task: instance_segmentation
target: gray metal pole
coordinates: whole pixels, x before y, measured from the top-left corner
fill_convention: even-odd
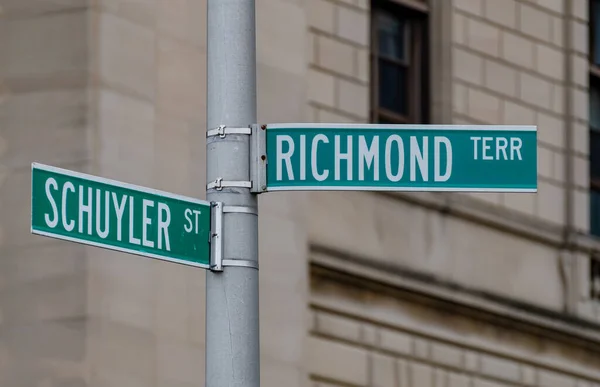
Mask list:
[[[206,387],[260,387],[259,313],[258,270],[250,267],[225,266],[222,272],[206,272]],[[255,42],[255,0],[208,0],[207,25],[207,121],[208,129],[214,129],[221,125],[232,127],[245,127],[256,122],[256,65]],[[207,181],[249,182],[250,178],[250,136],[242,134],[229,134],[224,137],[212,136],[207,138]],[[229,260],[251,261],[258,264],[258,218],[256,214],[240,213],[225,213],[223,219],[223,258]],[[223,202],[225,206],[240,206],[257,210],[257,197],[247,188],[233,186],[207,190],[207,200]]]

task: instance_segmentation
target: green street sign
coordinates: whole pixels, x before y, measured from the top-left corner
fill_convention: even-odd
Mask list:
[[[209,202],[194,199],[53,167],[32,163],[32,198],[31,233],[163,260],[197,267],[210,268],[211,206]]]
[[[537,126],[439,125],[379,125],[357,124],[269,124],[265,128],[266,156],[266,191],[303,190],[405,191],[533,192],[537,192]]]

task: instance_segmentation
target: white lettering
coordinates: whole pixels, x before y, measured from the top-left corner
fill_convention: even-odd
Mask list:
[[[105,191],[105,203],[104,207],[105,221],[105,227],[103,231],[101,228],[101,205],[100,207],[101,199],[101,191],[98,189],[96,189],[96,231],[99,236],[104,239],[108,236],[109,232],[110,219],[109,218],[110,194],[108,191]]]
[[[50,191],[51,186],[54,190],[58,190],[58,186],[56,180],[53,178],[47,178],[45,185],[45,190],[47,198],[52,208],[53,220],[50,219],[50,214],[45,214],[44,218],[46,223],[48,227],[53,228],[57,226],[59,220],[58,217],[58,211],[56,203]]]
[[[421,151],[417,138],[414,136],[410,136],[410,180],[412,181],[416,181],[416,167],[418,163],[421,174],[423,181],[428,181],[428,137],[423,137],[423,148]]]
[[[189,217],[192,213],[192,211],[191,209],[187,209],[184,211],[184,215],[189,225],[184,225],[184,229],[187,233],[191,233],[191,232],[193,228],[191,218]]]
[[[508,145],[508,142],[506,138],[502,137],[497,137],[496,140],[496,159],[500,161],[500,152],[502,152],[503,156],[503,160],[508,160],[506,149]]]
[[[285,161],[288,178],[292,182],[294,179],[291,158],[294,152],[294,145],[292,137],[288,135],[278,135],[276,142],[276,177],[280,182],[283,178],[283,164]],[[283,150],[283,142],[287,143],[289,147],[288,151],[284,153]]]
[[[397,135],[391,135],[386,139],[385,152],[385,165],[386,175],[388,179],[392,182],[397,182],[401,180],[403,176],[404,168],[404,146],[403,141],[401,137]],[[398,149],[398,170],[395,175],[392,171],[391,159],[392,147],[395,142]]]
[[[62,219],[62,223],[65,230],[71,232],[75,227],[75,220],[67,221],[67,191],[72,191],[70,192],[75,193],[75,188],[72,183],[67,181],[63,186],[62,193],[61,209]]]
[[[90,187],[87,188],[88,194],[88,204],[84,204],[84,191],[85,187],[79,185],[79,208],[78,229],[79,233],[83,233],[83,214],[87,212],[87,234],[92,236],[92,203],[93,197],[92,188]]]
[[[148,207],[154,207],[154,202],[147,199],[143,199],[142,212],[143,223],[142,228],[142,242],[143,246],[153,248],[155,242],[148,240],[147,236],[148,226],[151,225],[151,219],[148,215]]]
[[[321,142],[325,143],[329,143],[328,139],[325,135],[321,134],[317,134],[312,140],[311,159],[311,171],[314,178],[318,181],[323,181],[327,178],[329,174],[329,170],[325,169],[324,168],[323,173],[319,173],[317,166],[317,151],[318,143]]]
[[[306,180],[306,135],[300,135],[300,180]]]
[[[487,151],[491,149],[491,146],[487,144],[494,139],[491,137],[483,137],[482,142],[482,159],[485,160],[493,160],[493,157],[490,155],[488,155]]]
[[[198,224],[198,218],[201,213],[201,211],[197,210],[193,210],[193,211],[195,215],[195,233],[197,234],[199,229]]]
[[[452,149],[450,140],[446,137],[440,136],[435,136],[434,139],[434,181],[439,182],[445,182],[450,178],[452,170]],[[444,144],[446,151],[446,170],[443,176],[440,174],[441,166],[441,144]]]
[[[117,220],[117,240],[120,241],[122,240],[122,221],[126,203],[127,197],[128,196],[123,195],[120,204],[118,201],[116,193],[113,192],[112,195],[114,207],[116,212]]]
[[[170,251],[170,243],[169,238],[168,227],[170,223],[170,212],[169,208],[166,204],[159,202],[158,205],[158,240],[157,247],[162,250],[163,240],[164,236],[165,247],[167,251]],[[163,214],[165,215],[163,219]]]
[[[514,160],[514,154],[517,153],[518,159],[522,161],[522,158],[520,150],[522,146],[522,141],[520,138],[516,138],[512,137],[510,143],[510,148],[511,160]]]
[[[140,245],[141,243],[140,239],[135,237],[134,234],[134,222],[135,218],[134,213],[134,198],[133,196],[129,196],[129,243]]]
[[[347,173],[346,179],[351,182],[352,178],[352,136],[347,136],[347,151],[344,153],[341,152],[340,135],[336,135],[334,141],[334,155],[335,159],[334,172],[334,176],[335,180],[341,180],[341,164],[340,166],[342,160],[346,161]]]
[[[478,146],[477,144],[481,137],[470,137],[474,144],[474,160],[478,160],[478,150],[477,152]]]
[[[373,165],[373,177],[375,181],[379,181],[379,136],[374,136],[371,142],[371,146],[369,147],[366,142],[365,136],[359,136],[358,153],[358,159],[359,167],[358,178],[360,181],[364,181],[365,167],[366,164],[366,169],[370,169]]]

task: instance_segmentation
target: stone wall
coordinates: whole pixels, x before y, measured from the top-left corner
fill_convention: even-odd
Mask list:
[[[198,198],[205,198],[206,24],[206,2],[193,0],[127,1],[102,1],[91,15],[91,49],[93,53],[90,117],[94,132],[94,156],[95,174]],[[203,385],[205,348],[205,271],[89,248],[88,312],[89,316],[88,357],[90,386],[121,386],[130,385],[184,387]],[[303,386],[305,381],[302,358],[307,326],[306,310],[307,283],[305,230],[302,221],[303,195],[263,195],[260,200],[261,308],[262,386]],[[304,113],[306,66],[305,52],[306,30],[303,1],[257,1],[257,40],[258,116],[261,121],[302,121]],[[294,15],[289,20],[280,15]]]
[[[311,302],[314,319],[307,359],[315,385],[440,386],[585,386],[598,384],[597,345],[585,352],[582,340],[598,342],[597,325],[589,326],[584,321],[600,322],[597,304],[589,300],[589,249],[592,243],[565,246],[564,229],[585,233],[589,230],[587,95],[587,1],[454,0],[452,2],[429,1],[430,32],[435,56],[431,71],[435,122],[461,124],[529,124],[538,126],[539,150],[539,192],[535,194],[389,194],[348,192],[338,193],[316,192],[310,193],[309,240],[312,247],[311,264],[333,274],[312,274]],[[350,115],[340,104],[342,82],[369,82],[368,75],[361,79],[361,52],[369,47],[341,34],[341,21],[351,9],[358,31],[368,31],[369,11],[354,1],[314,0],[309,32],[311,39],[309,67],[314,92],[306,99],[316,122],[364,122],[368,117],[368,92],[361,88],[343,91],[343,98],[355,105]],[[471,315],[470,308],[496,315],[484,321]],[[505,317],[511,320],[510,329],[499,324]],[[385,282],[395,289],[392,294],[383,290]],[[340,276],[351,277],[342,286],[337,281]],[[556,340],[555,328],[568,339]],[[438,104],[451,104],[450,115]],[[444,95],[449,72],[450,95]],[[443,307],[437,302],[450,302],[455,306]],[[437,299],[433,304],[422,297]]]
[[[323,387],[342,386],[413,387],[498,387],[521,386],[568,387],[594,387],[600,385],[600,364],[597,350],[585,350],[581,342],[557,337],[550,340],[545,332],[531,330],[497,317],[485,316],[452,304],[445,304],[425,298],[420,298],[397,289],[366,282],[357,283],[355,278],[345,277],[321,268],[314,271],[311,289],[312,323],[311,336],[308,341],[308,363],[313,386]]]
[[[30,230],[31,162],[37,161],[82,171],[89,171],[90,152],[86,120],[87,110],[88,27],[86,2],[82,1],[63,3],[40,1],[11,0],[2,2],[0,13],[0,386],[62,385],[67,386],[82,386],[86,347],[86,295],[87,267],[85,249],[78,245],[32,236]]]
[[[589,258],[584,248],[564,249],[562,226],[571,218],[576,230],[587,231],[587,86],[585,1],[551,1],[501,0],[507,4],[499,10],[495,0],[432,0],[432,32],[442,52],[432,71],[434,89],[449,91],[436,96],[437,121],[538,124],[540,141],[540,192],[536,195],[386,195],[370,193],[281,193],[260,195],[262,386],[279,386],[334,385],[460,387],[528,385],[594,387],[600,384],[597,343],[600,308],[589,299]],[[204,271],[32,236],[28,229],[30,162],[36,161],[201,198],[205,191],[205,0],[101,0],[87,1],[5,0],[0,23],[0,386],[195,386],[204,384]],[[368,122],[369,101],[369,1],[363,0],[258,0],[257,5],[258,116],[260,122]],[[573,165],[566,162],[568,141],[573,145]],[[573,193],[572,208],[563,200],[568,191]]]
[[[479,194],[479,198],[521,213],[537,217],[547,222],[564,225],[566,221],[565,195],[567,174],[574,174],[574,226],[581,231],[589,230],[588,195],[588,162],[587,95],[584,89],[587,85],[587,29],[587,1],[572,1],[572,11],[565,1],[533,1],[455,0],[453,20],[454,117],[456,122],[491,124],[537,125],[539,142],[539,192],[535,194]],[[574,152],[572,171],[567,170],[567,130],[572,137]],[[567,61],[572,74],[565,73]],[[565,29],[571,29],[569,42]],[[568,98],[573,108],[566,107]]]
[[[308,65],[309,69],[307,81],[308,86],[309,122],[367,122],[369,118],[369,28],[370,24],[369,1],[363,0],[309,0],[308,5],[309,42],[308,49]]]

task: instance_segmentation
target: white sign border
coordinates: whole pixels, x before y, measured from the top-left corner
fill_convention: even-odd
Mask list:
[[[266,130],[291,129],[358,129],[369,130],[373,129],[386,130],[461,130],[484,131],[532,131],[537,132],[537,126],[533,125],[455,125],[415,124],[362,124],[358,123],[346,124],[324,123],[276,123],[276,124],[266,124]]]
[[[31,233],[33,234],[76,243],[83,245],[87,245],[130,254],[174,263],[206,269],[210,269],[211,265],[210,264],[205,264],[173,258],[166,257],[151,253],[124,248],[114,246],[91,241],[81,238],[75,238],[38,230],[31,227]]]
[[[391,192],[389,193],[398,192],[467,192],[480,193],[484,192],[507,193],[538,193],[538,188],[463,188],[441,187],[400,187],[396,188],[387,186],[385,187],[378,186],[374,187],[368,186],[351,186],[345,185],[343,186],[292,186],[268,187],[267,192],[284,191],[329,191],[333,192],[338,191],[364,191]]]
[[[36,169],[65,175],[101,183],[116,186],[122,188],[129,189],[155,195],[172,199],[184,201],[206,206],[211,207],[211,202],[168,192],[127,183],[74,171],[51,166],[34,162],[32,165],[32,173],[34,169]]]

